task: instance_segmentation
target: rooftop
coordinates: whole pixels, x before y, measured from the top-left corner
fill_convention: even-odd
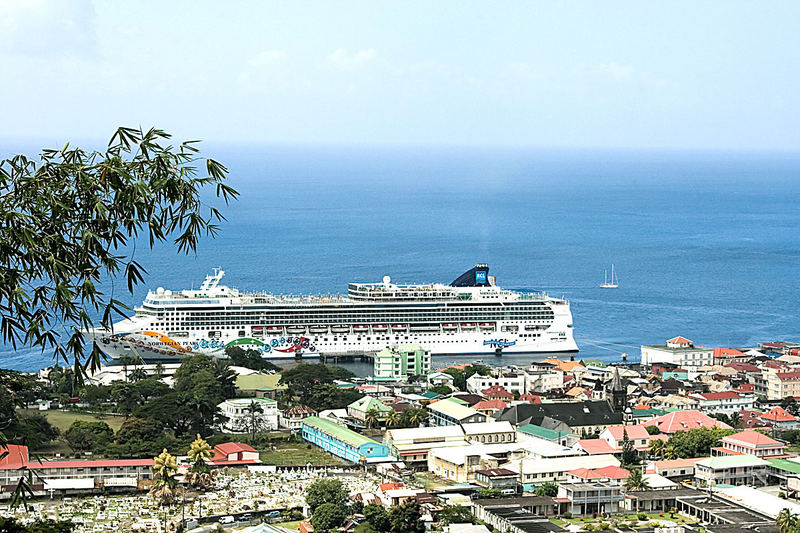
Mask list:
[[[453,418],[457,420],[462,420],[479,413],[473,409],[450,399],[444,399],[428,405],[428,409],[445,415]]]
[[[339,425],[334,422],[314,416],[303,419],[303,424],[313,427],[336,439],[349,444],[356,448],[366,444],[380,444],[375,441],[365,436]]]
[[[748,429],[738,433],[724,437],[721,441],[731,443],[742,444],[755,447],[770,447],[783,446],[783,444],[760,432],[752,429]]]
[[[720,469],[733,468],[748,467],[765,466],[769,464],[767,461],[751,455],[743,454],[745,455],[733,455],[709,457],[698,462],[697,465],[710,468],[715,470]]]

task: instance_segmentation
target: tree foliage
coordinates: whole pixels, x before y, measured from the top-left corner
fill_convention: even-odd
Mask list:
[[[324,504],[333,504],[337,506],[343,507],[347,505],[349,501],[349,495],[344,485],[340,480],[333,478],[323,478],[314,481],[306,488],[306,501],[312,512],[318,507]]]
[[[717,428],[710,429],[704,427],[683,431],[679,431],[672,435],[667,442],[665,450],[671,448],[674,452],[675,457],[680,458],[690,458],[710,455],[711,448],[716,447],[721,445],[721,439],[726,436],[733,434],[733,430]]]
[[[453,387],[454,386],[463,392],[467,390],[466,382],[472,375],[477,374],[482,376],[486,376],[490,374],[491,370],[488,366],[480,364],[467,365],[464,369],[448,368],[441,371],[454,377]]]
[[[94,450],[105,446],[114,440],[114,432],[106,423],[101,421],[94,422],[75,420],[64,433],[64,437],[70,447],[73,451],[80,452]]]
[[[558,492],[558,485],[554,482],[546,482],[536,487],[535,495],[540,496],[544,496],[555,497]]]
[[[366,521],[374,531],[381,533],[385,533],[390,531],[391,526],[389,518],[389,514],[382,506],[374,504],[370,504],[366,506],[365,505],[363,513],[366,519]]]
[[[151,246],[172,239],[180,252],[192,252],[202,235],[216,235],[223,217],[219,209],[201,201],[201,191],[210,186],[226,203],[239,194],[225,182],[228,169],[212,159],[206,159],[202,176],[196,167],[201,162],[195,140],[171,146],[168,133],[157,129],[144,130],[119,127],[103,153],[65,146],[61,149],[43,149],[37,161],[20,154],[0,162],[0,330],[3,340],[15,347],[22,345],[52,350],[56,358],[75,365],[75,377],[82,376],[85,339],[81,332],[93,326],[92,314],[99,313],[101,326],[109,329],[116,315],[122,315],[126,307],[113,293],[105,294],[98,287],[103,280],[122,278],[129,293],[142,281],[146,270],[136,259],[134,244],[144,239]],[[93,369],[100,365],[100,351],[95,347],[87,361]]]
[[[242,367],[258,371],[275,372],[281,372],[281,368],[263,357],[256,350],[248,349],[244,349],[238,346],[229,346],[225,348],[225,353],[229,360],[231,366],[235,366]]]
[[[469,508],[461,505],[446,505],[440,512],[438,516],[438,521],[444,526],[457,523],[468,523],[473,524],[475,520],[473,515]]]
[[[59,521],[38,519],[29,524],[25,525],[19,522],[15,518],[9,517],[0,517],[0,532],[5,533],[70,533],[74,531],[75,525],[68,521]]]
[[[425,533],[425,525],[421,519],[421,511],[420,506],[417,502],[413,502],[409,500],[403,504],[393,507],[389,514],[390,528],[390,533]]]
[[[345,523],[347,518],[347,514],[344,507],[331,503],[325,503],[320,505],[315,509],[311,518],[311,522],[315,532],[326,533],[335,530]]]
[[[281,383],[287,385],[292,394],[299,397],[302,403],[310,406],[311,398],[317,388],[321,385],[332,384],[334,380],[339,380],[348,379],[354,377],[353,373],[341,367],[326,365],[322,363],[315,364],[301,363],[293,367],[285,370],[281,374]]]

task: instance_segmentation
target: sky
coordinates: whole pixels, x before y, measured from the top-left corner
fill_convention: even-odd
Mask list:
[[[654,148],[797,151],[800,146],[800,3],[795,0],[762,2],[727,0],[653,2],[631,1],[378,1],[178,1],[0,0],[0,139],[57,142],[80,139],[107,139],[118,125],[156,126],[180,136],[219,143],[342,144]]]

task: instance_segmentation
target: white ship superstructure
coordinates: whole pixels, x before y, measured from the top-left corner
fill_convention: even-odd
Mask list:
[[[222,357],[227,346],[256,350],[266,358],[317,357],[322,354],[349,354],[368,353],[401,343],[419,343],[434,355],[560,352],[578,351],[572,333],[572,317],[568,302],[539,293],[522,293],[499,288],[488,274],[488,265],[478,264],[450,284],[394,284],[387,275],[381,283],[350,283],[347,296],[292,296],[242,292],[219,284],[225,272],[217,268],[197,290],[185,290],[176,293],[162,288],[149,292],[142,305],[135,309],[135,315],[114,324],[113,331],[93,330],[87,334],[105,353],[114,358],[129,354],[147,360],[177,359],[189,353],[200,352]]]

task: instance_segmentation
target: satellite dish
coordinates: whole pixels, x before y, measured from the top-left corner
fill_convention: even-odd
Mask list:
[[[391,280],[390,276],[387,275],[382,278],[382,280],[384,285],[389,285],[391,281]]]

